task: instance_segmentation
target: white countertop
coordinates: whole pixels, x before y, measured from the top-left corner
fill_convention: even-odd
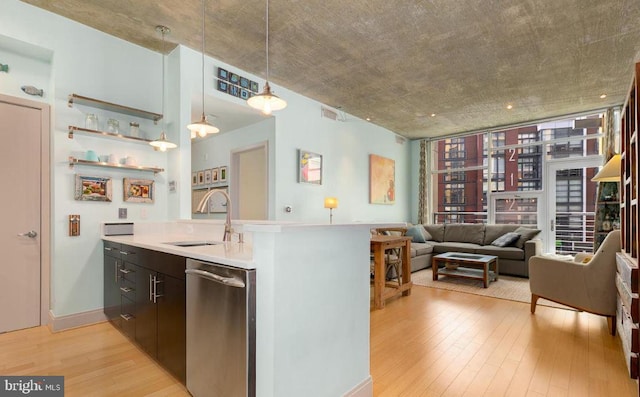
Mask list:
[[[216,241],[204,238],[195,238],[191,235],[167,234],[160,235],[155,234],[153,235],[102,236],[104,240],[172,254],[204,261],[218,263],[245,269],[255,269],[256,266],[253,260],[252,247],[251,243],[226,242]],[[187,247],[183,247],[167,244],[169,242],[184,242],[187,241],[210,241],[218,244],[211,245]]]

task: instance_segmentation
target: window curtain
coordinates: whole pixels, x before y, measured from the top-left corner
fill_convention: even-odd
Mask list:
[[[426,192],[427,188],[426,179],[426,161],[427,141],[423,139],[420,143],[419,177],[418,202],[418,224],[423,224],[428,223],[426,218],[427,214],[427,202],[426,198],[427,196]]]

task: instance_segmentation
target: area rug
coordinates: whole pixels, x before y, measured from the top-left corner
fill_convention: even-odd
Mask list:
[[[416,272],[411,275],[411,279],[414,285],[418,285],[431,288],[443,289],[484,296],[527,303],[531,302],[531,293],[529,287],[529,282],[528,278],[513,277],[501,275],[497,282],[491,282],[488,288],[483,288],[482,280],[477,280],[464,278],[448,277],[440,274],[438,282],[433,280],[432,269],[428,268]],[[565,309],[574,310],[566,306],[540,298],[537,304]]]

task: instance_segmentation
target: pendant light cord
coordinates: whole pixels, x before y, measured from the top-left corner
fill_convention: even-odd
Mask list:
[[[202,72],[202,114],[203,122],[205,119],[205,104],[204,99],[205,95],[204,90],[204,77],[205,47],[205,0],[203,0],[202,3],[202,60],[202,66],[201,64]]]
[[[268,83],[269,77],[269,0],[266,0],[266,46],[265,44],[266,52],[266,80]]]
[[[161,28],[162,38],[162,82],[161,80],[162,88],[162,114],[163,112],[162,121],[162,133],[166,133],[165,112],[165,38],[166,28]]]

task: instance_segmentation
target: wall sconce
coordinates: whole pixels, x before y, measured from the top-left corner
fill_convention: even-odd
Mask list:
[[[338,207],[338,199],[334,197],[326,197],[324,200],[324,208],[326,208],[330,209],[330,224],[332,224],[332,211],[333,209]]]

